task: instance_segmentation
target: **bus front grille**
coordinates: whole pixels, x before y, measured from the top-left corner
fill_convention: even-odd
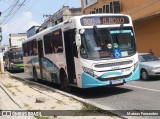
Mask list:
[[[133,61],[131,60],[128,61],[116,62],[101,64],[97,64],[93,67],[98,68],[112,67],[115,66],[127,65],[133,63]]]

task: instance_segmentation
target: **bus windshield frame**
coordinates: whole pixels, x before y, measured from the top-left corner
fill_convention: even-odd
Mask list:
[[[89,29],[89,28],[84,30],[86,31],[81,35],[82,43],[80,49],[80,54],[82,58],[87,59],[93,60],[110,59],[121,58],[125,57],[129,57],[135,54],[136,54],[136,46],[134,34],[133,29],[130,25],[130,27],[122,27],[124,28],[119,27],[109,28],[110,27],[100,28],[96,28],[96,32],[95,33],[94,27]]]
[[[12,62],[19,62],[23,61],[23,52],[21,51],[11,51],[10,54]]]

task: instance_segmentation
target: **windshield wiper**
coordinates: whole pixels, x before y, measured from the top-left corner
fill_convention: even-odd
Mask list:
[[[94,36],[97,40],[98,39],[99,42],[100,40],[100,34],[98,29],[97,26],[93,26],[93,30]]]
[[[120,24],[119,33],[120,31],[120,38],[125,39],[125,37],[123,33],[123,31],[124,25],[122,24]]]

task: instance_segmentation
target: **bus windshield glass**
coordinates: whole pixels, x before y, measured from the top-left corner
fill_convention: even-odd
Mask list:
[[[22,61],[23,60],[23,56],[22,51],[17,51],[19,52],[13,52],[11,53],[12,59],[12,61],[17,62]]]
[[[85,31],[83,35],[81,36],[82,40],[81,51],[80,49],[81,56],[82,58],[89,59],[108,59],[115,58],[128,57],[134,55],[136,52],[136,48],[134,35],[132,27],[123,27],[123,29],[117,28],[96,28],[96,30],[93,26],[93,29],[85,29]]]

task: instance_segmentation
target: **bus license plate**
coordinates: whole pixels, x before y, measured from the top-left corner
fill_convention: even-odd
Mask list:
[[[119,79],[117,80],[110,81],[113,83],[111,84],[118,84],[123,83],[123,79]]]

